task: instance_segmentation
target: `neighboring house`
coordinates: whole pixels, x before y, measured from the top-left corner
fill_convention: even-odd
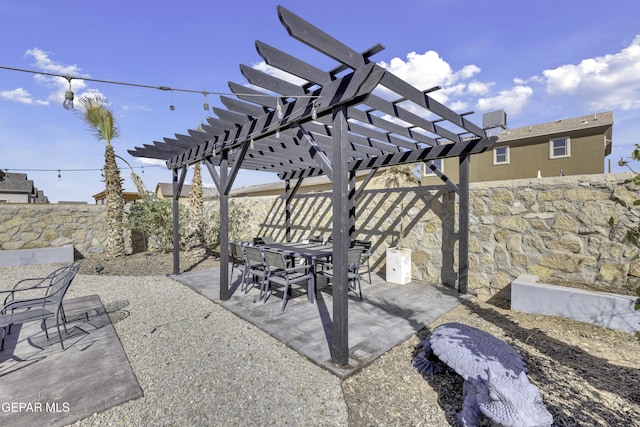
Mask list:
[[[157,199],[172,199],[173,194],[172,185],[171,183],[159,183],[156,185],[155,194]],[[210,200],[218,198],[218,193],[215,189],[203,187],[203,200]],[[191,185],[184,184],[180,196],[179,201],[183,202],[184,201],[188,202],[191,191]]]
[[[2,180],[0,180],[0,203],[49,203],[48,198],[44,195],[43,191],[36,189],[32,180],[27,179],[27,174],[4,172],[4,176]]]
[[[279,181],[277,182],[267,183],[232,189],[230,195],[232,197],[280,196],[285,192],[285,181]],[[332,184],[328,177],[324,175],[322,176],[304,178],[296,194],[314,193],[332,191]],[[366,186],[367,189],[377,189],[386,187],[378,175],[382,173],[382,169],[370,181]],[[356,171],[356,185],[359,187],[369,173],[368,171]],[[291,188],[293,189],[297,180],[291,180]]]
[[[602,112],[583,116],[514,129],[505,129],[499,136],[496,144],[483,153],[472,155],[469,168],[469,178],[471,182],[557,176],[566,175],[600,174],[605,172],[605,157],[611,154],[612,142],[613,112]],[[458,165],[458,158],[449,158],[436,165],[444,174],[455,182],[459,182]],[[441,185],[443,181],[427,167],[423,166],[422,185]]]

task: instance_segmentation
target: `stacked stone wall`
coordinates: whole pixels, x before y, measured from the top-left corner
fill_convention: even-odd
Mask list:
[[[0,249],[4,250],[58,247],[71,244],[79,253],[100,253],[104,251],[104,244],[106,237],[106,207],[102,205],[60,204],[1,204],[0,209]]]
[[[523,273],[535,274],[548,281],[591,285],[616,292],[629,292],[640,283],[640,265],[637,248],[626,241],[628,227],[638,227],[638,208],[633,205],[634,200],[640,199],[640,190],[632,184],[624,184],[631,174],[607,174],[473,183],[470,188],[469,288],[494,293]],[[356,204],[356,237],[373,241],[372,269],[383,273],[385,268],[385,250],[399,244],[412,250],[412,278],[456,286],[458,249],[458,198],[447,186],[364,191]],[[79,252],[102,252],[106,228],[104,207],[88,205],[30,205],[0,204],[0,248],[19,249],[73,244]],[[237,218],[230,219],[241,224],[231,240],[250,240],[254,237],[266,235],[283,242],[287,237],[285,203],[281,197],[253,197],[232,199]],[[289,239],[296,241],[319,235],[329,238],[332,227],[331,193],[297,195],[291,202]],[[205,217],[217,219],[218,202],[205,202]]]

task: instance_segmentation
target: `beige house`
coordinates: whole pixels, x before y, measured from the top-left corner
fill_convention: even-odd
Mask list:
[[[505,129],[499,136],[497,143],[490,149],[483,153],[471,155],[469,177],[471,182],[569,175],[596,174],[605,173],[605,157],[611,154],[613,119],[613,112],[602,112],[583,116],[514,129]],[[448,158],[436,166],[455,183],[459,181],[457,158]],[[443,181],[424,164],[422,170],[422,185],[440,185]]]

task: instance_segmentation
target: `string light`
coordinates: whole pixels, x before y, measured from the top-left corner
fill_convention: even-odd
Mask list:
[[[62,171],[58,170],[58,179],[60,182],[61,178],[61,172]]]
[[[69,84],[69,88],[65,93],[65,99],[63,103],[63,108],[67,110],[73,110],[74,108],[74,94],[72,90],[71,82],[72,78],[67,76],[66,79],[67,79]]]
[[[103,172],[103,168],[94,168],[72,169],[33,169],[11,168],[3,168],[2,171],[7,172],[58,172],[59,175],[62,172],[92,172],[99,171]],[[145,166],[133,166],[132,169],[142,169],[145,167],[149,168],[152,167],[160,167],[165,168],[165,165],[149,165]]]
[[[207,101],[207,92],[203,92],[204,98],[205,98],[203,106],[204,110],[208,112],[210,108],[210,107]]]
[[[275,95],[268,94],[223,92],[176,88],[162,85],[158,86],[134,83],[107,80],[67,75],[42,71],[38,71],[13,67],[4,66],[0,65],[0,69],[2,69],[33,74],[64,78],[69,82],[69,90],[65,92],[65,104],[69,104],[70,108],[65,107],[65,109],[73,110],[73,92],[71,89],[71,81],[75,79],[99,83],[121,85],[126,86],[152,89],[164,91],[192,93],[199,93],[205,95],[205,102],[203,106],[205,110],[209,110],[206,100],[206,95],[219,95],[242,96],[273,98]],[[279,119],[284,118],[280,97],[275,96],[277,97],[276,113]],[[289,97],[298,99],[309,98],[316,100],[320,98],[318,95],[292,95]],[[176,110],[173,104],[169,106],[172,111]]]

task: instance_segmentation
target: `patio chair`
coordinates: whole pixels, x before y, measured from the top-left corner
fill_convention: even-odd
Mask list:
[[[362,253],[360,265],[360,268],[364,270],[368,275],[368,281],[370,284],[372,280],[371,277],[370,262],[372,242],[367,240],[356,240],[358,239],[352,241],[352,247],[358,247],[362,248]]]
[[[246,262],[244,252],[242,247],[239,243],[231,242],[229,245],[229,254],[232,265],[230,276],[233,277],[233,272],[236,267],[240,269],[242,265],[241,287],[240,285],[241,291],[244,291],[246,286]]]
[[[362,294],[360,280],[360,273],[359,273],[362,251],[360,247],[353,247],[348,250],[347,257],[347,271],[349,286],[349,291],[354,292],[362,300]],[[317,274],[325,276],[330,283],[333,279],[334,273],[333,265],[325,265],[325,269],[317,271]]]
[[[274,241],[273,237],[269,236],[264,236],[262,237],[254,237],[253,240],[253,244],[256,245],[262,245],[267,244],[274,243]]]
[[[265,260],[269,266],[270,273],[267,279],[263,294],[263,302],[266,302],[272,292],[271,284],[273,283],[284,286],[283,293],[282,312],[285,310],[291,285],[307,282],[307,293],[311,287],[311,280],[313,280],[313,276],[311,273],[311,266],[307,264],[289,267],[283,253],[278,251],[264,250]]]
[[[323,244],[324,240],[322,237],[323,236],[313,236],[308,239],[309,243],[314,243]]]
[[[63,306],[63,299],[71,283],[79,270],[82,260],[56,270],[44,278],[34,278],[21,280],[10,291],[0,291],[0,293],[8,293],[0,310],[0,326],[3,330],[2,338],[0,344],[0,351],[4,350],[5,336],[11,333],[11,326],[40,320],[47,339],[49,339],[48,329],[46,323],[47,319],[55,317],[60,344],[64,351],[64,346],[60,326],[61,320],[66,334],[66,318]]]
[[[245,276],[247,279],[244,289],[246,295],[256,282],[256,278],[260,278],[260,299],[264,298],[262,293],[265,281],[267,279],[269,271],[265,262],[263,252],[259,247],[247,246],[243,248],[246,259],[245,270]],[[251,282],[247,281],[250,277]]]

